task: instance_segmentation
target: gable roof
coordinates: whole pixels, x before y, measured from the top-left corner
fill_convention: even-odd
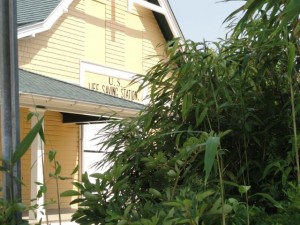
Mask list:
[[[45,31],[50,29],[63,13],[67,12],[68,8],[73,0],[17,0],[17,14],[18,34],[18,38],[22,38],[28,36],[35,36],[35,34]],[[182,33],[168,1],[169,0],[128,0],[134,3],[141,4],[149,2],[155,6],[160,6],[164,14],[156,12],[152,10],[155,17],[166,40],[170,40],[175,37],[179,37],[184,38]]]
[[[19,70],[19,80],[20,104],[26,105],[31,104],[36,108],[37,105],[51,109],[56,108],[55,110],[64,112],[79,113],[94,115],[104,112],[110,115],[118,117],[126,117],[134,115],[146,106],[135,102],[98,92],[79,86],[34,73],[20,69]],[[61,109],[57,108],[61,103]],[[95,108],[91,111],[90,107]]]

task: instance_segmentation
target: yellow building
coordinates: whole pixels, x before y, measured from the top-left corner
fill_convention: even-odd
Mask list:
[[[96,123],[111,117],[120,118],[133,117],[144,107],[147,90],[137,93],[137,85],[128,86],[135,74],[144,74],[150,68],[163,58],[163,44],[175,37],[183,37],[179,27],[167,0],[41,0],[17,0],[20,91],[20,117],[21,139],[37,121],[26,122],[26,116],[31,111],[38,112],[45,117],[44,125],[46,144],[37,139],[21,161],[23,186],[22,190],[23,202],[29,205],[36,195],[38,190],[35,181],[46,183],[48,189],[45,199],[40,199],[38,204],[57,199],[55,182],[47,176],[53,169],[46,157],[49,150],[55,150],[63,172],[62,176],[69,176],[75,166],[80,165],[80,171],[72,179],[78,179],[83,169],[84,151],[83,139],[88,141],[92,138],[83,133],[90,128],[86,125],[84,129],[82,124],[91,123]],[[59,192],[73,188],[69,181],[60,181]],[[61,201],[63,208],[69,208],[70,199],[64,197]],[[55,208],[57,204],[49,204],[47,208]],[[45,160],[41,160],[44,154]]]

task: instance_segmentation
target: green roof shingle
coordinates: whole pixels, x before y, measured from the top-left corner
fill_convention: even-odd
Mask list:
[[[17,21],[18,27],[20,27],[28,25],[37,23],[45,20],[50,14],[58,5],[61,1],[62,0],[17,0]]]
[[[95,91],[79,86],[62,81],[47,77],[34,73],[19,69],[19,91],[28,94],[32,94],[52,97],[89,103],[101,105],[111,106],[125,108],[129,109],[140,110],[144,108],[145,106],[141,104],[120,98]]]

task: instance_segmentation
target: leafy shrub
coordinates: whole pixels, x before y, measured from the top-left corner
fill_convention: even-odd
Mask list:
[[[28,207],[21,203],[21,199],[14,199],[11,197],[8,199],[0,198],[0,224],[8,224],[13,225],[17,224],[19,225],[28,224],[28,221],[22,219],[18,214],[20,215],[24,212],[27,212],[35,209],[35,206],[31,207]],[[43,119],[42,117],[28,133],[17,147],[16,151],[13,153],[11,161],[7,162],[2,160],[1,171],[2,173],[6,173],[13,178],[13,182],[17,182],[21,185],[20,178],[14,176],[14,174],[10,174],[13,172],[5,165],[10,165],[11,167],[17,163],[23,156],[29,148],[32,143],[37,135],[40,135],[44,141],[44,136],[42,127]],[[2,186],[7,189],[7,195],[12,196],[13,190],[12,188],[9,188]],[[27,119],[30,119],[34,114],[30,114]]]
[[[111,224],[227,224],[292,224],[299,220],[299,188],[300,176],[298,147],[299,107],[299,31],[298,14],[300,10],[298,1],[266,1],[249,1],[241,8],[234,13],[244,11],[242,19],[237,23],[232,38],[215,43],[201,43],[173,41],[166,46],[166,59],[154,66],[146,75],[136,78],[142,82],[140,89],[149,88],[149,104],[136,118],[114,121],[106,128],[108,140],[103,143],[103,150],[110,148],[103,162],[99,162],[99,166],[109,163],[111,167],[104,174],[92,175],[97,178],[95,184],[91,184],[85,174],[82,184],[77,182],[80,191],[66,194],[80,196],[73,203],[79,203],[79,208],[72,219],[81,224]]]

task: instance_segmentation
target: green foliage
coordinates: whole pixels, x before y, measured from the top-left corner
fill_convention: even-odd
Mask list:
[[[42,126],[43,120],[43,118],[39,120],[35,125],[24,138],[19,145],[18,145],[16,150],[13,155],[12,160],[12,164],[13,164],[20,160],[22,157],[27,151],[35,138],[39,133],[43,132]],[[44,135],[40,136],[44,139]]]
[[[56,200],[58,212],[59,221],[60,225],[62,220],[61,215],[61,203],[60,199],[61,193],[60,195],[59,185],[59,181],[62,180],[71,180],[72,178],[71,176],[77,172],[79,167],[77,166],[74,168],[72,172],[70,177],[61,176],[62,168],[62,167],[58,160],[57,162],[56,156],[57,152],[53,150],[50,150],[48,154],[48,159],[50,163],[50,164],[54,170],[54,171],[49,173],[49,178],[55,180],[56,190],[56,194],[57,202]],[[41,186],[39,193],[42,192],[45,194],[47,191],[46,184],[45,184]],[[71,191],[70,191],[61,196],[67,196],[69,195],[73,192]]]
[[[73,203],[79,203],[79,209],[73,216],[73,220],[80,224],[209,224],[296,224],[299,220],[299,185],[300,181],[298,132],[300,103],[299,92],[299,12],[298,1],[290,0],[286,1],[246,0],[245,5],[230,15],[230,20],[240,12],[244,13],[241,18],[235,25],[232,38],[215,43],[196,43],[189,41],[183,43],[175,39],[167,45],[165,51],[166,59],[161,61],[144,76],[139,76],[136,80],[141,82],[140,90],[146,88],[149,92],[149,104],[136,118],[114,121],[106,127],[108,139],[103,144],[103,150],[110,148],[106,153],[106,159],[97,166],[111,165],[105,174],[96,174],[96,183],[91,183],[85,174],[82,183],[76,183],[80,192],[64,193],[79,196]]]
[[[75,221],[80,224],[105,224],[105,217],[107,206],[109,195],[107,190],[105,189],[107,180],[103,175],[99,174],[95,174],[92,176],[97,178],[94,184],[90,182],[86,173],[82,175],[82,182],[73,182],[74,186],[76,186],[79,191],[71,190],[66,191],[60,194],[63,197],[74,196],[78,196],[78,198],[72,201],[70,204],[79,204],[79,208],[77,212],[72,216],[72,221]],[[117,208],[111,210],[111,216],[113,217],[117,216]],[[100,183],[100,178],[102,182]]]
[[[206,142],[206,146],[204,160],[204,171],[206,172],[205,175],[205,182],[206,182],[210,173],[212,168],[215,161],[216,156],[218,148],[220,144],[220,139],[217,137],[208,137],[207,141]]]
[[[17,225],[27,225],[29,224],[28,221],[23,220],[19,221],[18,222],[15,216],[15,213],[22,213],[28,210],[28,208],[24,205],[22,203],[16,202],[8,202],[2,198],[0,198],[0,223],[6,225],[6,224]]]
[[[0,197],[0,224],[8,224],[13,225],[18,224],[23,225],[28,224],[28,221],[23,220],[19,221],[19,220],[16,216],[17,213],[21,213],[29,211],[35,208],[28,207],[23,204],[16,199],[11,201],[8,201]],[[24,138],[18,146],[12,157],[11,162],[4,162],[8,165],[12,166],[19,161],[29,148],[32,143],[37,135],[40,134],[42,139],[44,139],[43,131],[42,127],[43,119],[42,117],[36,124],[29,132]],[[10,174],[14,178],[14,182],[21,182],[18,178],[14,176],[6,165],[0,168],[2,172]],[[9,188],[10,194],[14,191],[11,189]],[[7,187],[2,187],[5,188]]]

